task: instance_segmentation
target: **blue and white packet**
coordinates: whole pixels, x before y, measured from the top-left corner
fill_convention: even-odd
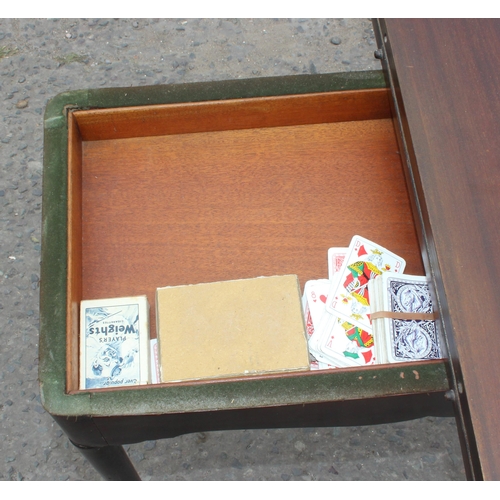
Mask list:
[[[81,302],[80,355],[80,390],[149,384],[151,382],[149,346],[149,305],[146,296],[91,300],[85,300]]]

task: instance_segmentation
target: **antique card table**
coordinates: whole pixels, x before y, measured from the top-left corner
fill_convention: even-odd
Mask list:
[[[147,87],[85,90],[60,94],[48,104],[45,115],[45,132],[40,354],[40,382],[43,405],[92,464],[107,479],[140,479],[121,445],[194,432],[229,429],[376,424],[433,415],[458,415],[469,478],[496,478],[500,472],[495,436],[485,437],[497,421],[498,399],[485,374],[498,376],[490,338],[475,332],[493,332],[499,316],[493,291],[498,290],[494,248],[498,240],[494,195],[499,184],[494,169],[496,142],[480,142],[498,127],[496,103],[480,104],[496,88],[497,76],[485,72],[484,82],[475,72],[475,95],[460,94],[467,106],[436,113],[449,92],[440,93],[411,107],[406,95],[459,84],[444,77],[433,83],[422,66],[417,76],[405,67],[421,61],[407,62],[405,48],[398,54],[393,45],[392,30],[409,53],[413,42],[405,38],[414,27],[444,36],[431,22],[376,22],[389,88],[382,72],[342,73]],[[298,274],[301,283],[326,274],[326,248],[345,245],[358,233],[405,257],[409,274],[428,274],[436,288],[440,329],[445,333],[451,354],[449,360],[200,381],[86,391],[78,390],[78,306],[81,299],[147,294],[151,305],[151,335],[155,337],[155,287],[279,274]],[[483,111],[483,126],[469,129],[452,115],[474,121],[472,108]],[[425,47],[438,59],[446,53],[435,39]],[[433,108],[431,115],[418,115],[426,104]],[[486,24],[499,37],[494,25]]]

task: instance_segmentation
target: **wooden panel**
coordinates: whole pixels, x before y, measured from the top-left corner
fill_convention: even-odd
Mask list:
[[[450,19],[446,20],[388,20],[381,24],[381,37],[387,36],[386,49],[410,159],[424,222],[424,236],[428,245],[430,262],[434,273],[454,370],[454,386],[459,399],[459,419],[466,437],[464,457],[472,462],[471,473],[474,477],[496,480],[500,479],[500,398],[496,384],[500,377],[500,345],[492,338],[500,323],[498,300],[500,289],[500,260],[497,254],[500,247],[500,211],[499,207],[500,175],[499,161],[500,155],[500,20]],[[480,461],[479,466],[474,460],[476,443]]]
[[[203,102],[104,109],[100,110],[78,111],[74,114],[80,128],[83,140],[98,140],[140,137],[199,132],[229,130],[359,120],[386,118],[391,116],[387,89],[379,89],[268,97],[245,99],[233,99]]]
[[[68,120],[68,243],[68,272],[67,293],[67,329],[69,333],[67,337],[66,384],[66,390],[69,392],[78,389],[79,359],[79,310],[82,297],[82,174],[82,139],[76,122],[70,113]]]
[[[389,119],[258,129],[83,142],[83,299],[142,294],[147,294],[151,305],[152,336],[155,332],[154,294],[156,287],[280,274],[298,274],[302,286],[306,280],[327,276],[327,249],[331,246],[347,246],[353,234],[360,234],[381,244],[406,258],[408,273],[423,274],[423,268],[392,123]]]

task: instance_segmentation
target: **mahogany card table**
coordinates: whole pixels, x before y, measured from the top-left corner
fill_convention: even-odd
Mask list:
[[[445,111],[446,103],[461,83],[447,75],[439,40],[445,30],[432,22],[376,21],[376,29],[385,72],[373,71],[129,88],[91,89],[61,93],[50,101],[45,112],[40,355],[39,375],[43,406],[105,479],[140,479],[121,445],[211,430],[317,426],[367,425],[429,416],[457,416],[469,478],[499,478],[500,468],[496,435],[489,435],[498,419],[499,400],[494,388],[499,375],[494,354],[498,348],[491,336],[500,320],[494,292],[498,290],[498,210],[494,202],[499,186],[497,142],[485,139],[498,130],[498,102],[485,101],[497,89],[498,75],[487,73],[488,56],[484,56],[482,74],[475,68],[474,89]],[[155,291],[157,287],[295,273],[301,282],[327,275],[326,250],[333,246],[346,246],[354,234],[361,234],[407,259],[406,273],[430,276],[436,291],[438,326],[445,336],[450,355],[446,360],[241,377],[80,391],[78,383],[79,302],[84,299],[147,295],[151,306],[151,337],[155,337]],[[463,20],[460,29],[473,31],[481,28]],[[411,30],[433,33],[425,42]],[[484,25],[499,37],[495,22]],[[414,60],[410,57],[419,44],[423,45]],[[453,22],[441,21],[452,33]]]

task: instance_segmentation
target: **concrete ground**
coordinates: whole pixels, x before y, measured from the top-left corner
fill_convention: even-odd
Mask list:
[[[39,284],[43,142],[43,115],[46,102],[60,92],[77,89],[205,81],[297,74],[379,69],[379,63],[372,55],[376,47],[369,19],[0,19],[0,479],[7,481],[56,481],[101,480],[99,476],[77,451],[41,406],[37,377],[38,362]],[[141,443],[126,447],[142,478],[146,480],[414,480],[461,480],[465,478],[455,422],[450,418],[425,418],[408,422],[380,426],[289,430],[248,430],[185,435],[175,439]]]

